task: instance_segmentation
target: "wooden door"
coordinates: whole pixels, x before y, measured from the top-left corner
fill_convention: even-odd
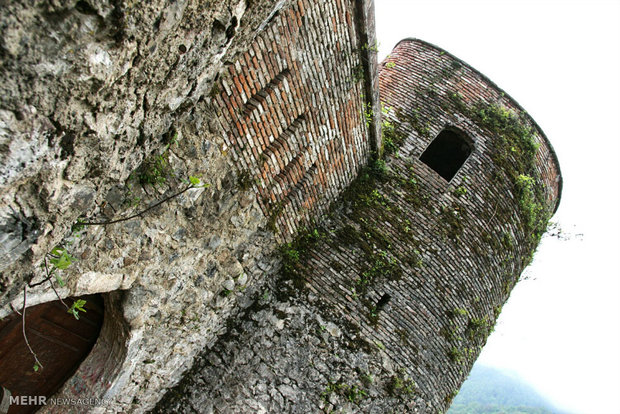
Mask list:
[[[59,301],[50,302],[34,306],[26,309],[26,335],[31,346],[43,366],[36,373],[33,368],[35,362],[25,343],[22,331],[22,316],[16,313],[12,314],[0,321],[0,385],[11,392],[11,396],[52,396],[77,369],[80,364],[89,353],[97,339],[103,322],[103,300],[101,295],[91,295],[80,298],[87,301],[85,307],[86,313],[80,311],[80,319],[76,320]],[[40,407],[27,405],[12,405],[8,414],[29,413],[36,411]],[[64,301],[70,306],[73,302],[73,297]],[[94,398],[95,396],[86,395],[82,398]]]

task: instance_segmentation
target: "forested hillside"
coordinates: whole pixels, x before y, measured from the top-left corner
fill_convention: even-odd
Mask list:
[[[447,414],[565,414],[555,408],[547,401],[533,388],[519,379],[511,376],[497,369],[483,366],[475,365],[449,410]]]

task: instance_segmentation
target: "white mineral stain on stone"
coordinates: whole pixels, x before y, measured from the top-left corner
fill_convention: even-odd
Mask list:
[[[19,121],[13,112],[0,110],[0,148],[5,147],[0,154],[0,185],[7,185],[16,180],[22,180],[33,173],[33,169],[38,166],[40,162],[50,150],[48,145],[46,136],[53,128],[46,119],[38,115],[35,106],[23,106],[22,111],[23,121]]]
[[[67,71],[68,66],[66,62],[62,61],[56,61],[54,62],[42,62],[35,66],[36,72],[40,75],[47,75],[58,76]]]
[[[102,65],[109,66],[113,63],[108,52],[98,47],[96,47],[96,51],[93,53],[89,55],[89,60],[92,65]]]
[[[223,288],[224,288],[230,291],[231,290],[233,290],[235,286],[235,282],[231,279],[226,279],[222,284]]]
[[[171,98],[168,103],[168,107],[173,111],[177,109],[183,102],[185,100],[185,96],[177,96],[172,98]]]
[[[281,330],[285,327],[284,326],[285,321],[280,319],[278,320],[277,320],[275,324],[275,328],[278,330]]]
[[[88,64],[88,72],[82,74],[79,78],[80,81],[86,81],[93,77],[103,81],[109,80],[114,74],[117,68],[112,59],[110,53],[97,44],[89,44],[84,52],[85,59]]]
[[[75,291],[80,292],[80,294],[89,294],[113,291],[119,288],[123,281],[123,276],[121,273],[109,274],[103,274],[99,272],[91,272],[83,273],[77,281]]]

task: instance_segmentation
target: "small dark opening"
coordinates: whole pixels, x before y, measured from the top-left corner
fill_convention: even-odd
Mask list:
[[[226,38],[229,40],[234,36],[236,27],[237,27],[237,19],[234,15],[231,20],[230,25],[226,28],[225,35],[226,33]]]
[[[75,7],[77,11],[83,14],[90,15],[97,15],[97,11],[89,4],[85,1],[81,0],[76,3]]]
[[[421,155],[420,160],[430,167],[446,180],[450,181],[458,171],[472,152],[472,147],[466,138],[465,134],[457,130],[451,129],[444,129],[433,141]]]
[[[383,295],[382,296],[377,303],[376,307],[378,311],[379,310],[383,309],[389,302],[391,300],[391,296],[387,293]]]

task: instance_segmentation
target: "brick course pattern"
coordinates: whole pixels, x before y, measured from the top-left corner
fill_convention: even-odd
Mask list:
[[[530,131],[537,148],[533,162],[534,171],[526,171],[536,179],[535,186],[548,213],[555,211],[559,202],[562,182],[558,163],[550,143],[537,125],[514,100],[484,76],[456,57],[423,41],[408,39],[399,43],[383,65],[379,78],[381,102],[390,110],[387,117],[405,137],[398,155],[386,158],[390,178],[378,182],[375,189],[360,203],[331,221],[326,242],[316,245],[306,264],[309,289],[332,307],[334,312],[353,324],[370,343],[382,343],[393,361],[404,368],[417,385],[417,393],[435,408],[445,409],[470,370],[514,284],[530,260],[538,241],[523,217],[519,193],[497,155],[501,134],[481,126],[474,108],[502,107]],[[419,159],[432,140],[447,127],[462,130],[473,142],[473,152],[451,181],[447,182]],[[389,311],[381,311],[378,306],[387,293],[391,299]]]
[[[218,120],[227,134],[226,140],[235,161],[256,187],[258,200],[271,225],[283,239],[290,239],[300,223],[307,223],[326,207],[355,176],[370,154],[369,128],[375,125],[366,123],[362,114],[367,102],[375,105],[376,93],[364,94],[376,85],[375,54],[365,54],[365,41],[374,39],[374,28],[367,25],[362,11],[356,9],[354,2],[343,0],[316,2],[299,0],[275,12],[267,27],[257,35],[250,47],[222,75],[214,90],[221,110]],[[362,2],[366,5],[372,10],[372,2]]]
[[[254,0],[150,2],[144,6],[129,1],[76,2],[76,4],[12,2],[0,16],[3,60],[1,106],[0,236],[5,242],[0,252],[0,317],[21,306],[24,283],[42,281],[46,273],[40,266],[54,246],[66,246],[78,260],[61,274],[67,285],[57,288],[63,298],[104,293],[105,323],[94,349],[56,395],[69,398],[102,397],[111,403],[92,412],[145,412],[194,365],[190,373],[159,405],[160,412],[437,412],[445,409],[471,367],[514,283],[530,260],[545,221],[558,205],[562,183],[557,159],[544,134],[520,106],[483,75],[439,48],[411,38],[400,43],[378,72],[372,0]],[[449,183],[419,159],[423,151],[444,128],[463,132],[474,151]],[[55,290],[39,282],[28,291],[28,306],[57,299]],[[188,176],[199,176],[208,187],[192,188],[162,204],[156,203],[179,190]],[[141,210],[139,217],[109,225],[73,226],[80,217],[96,221],[129,216]],[[379,91],[387,107],[381,134]],[[282,257],[275,255],[276,243],[285,241]],[[303,228],[314,221],[319,223],[310,236]],[[62,412],[66,406],[49,406],[46,412]],[[383,147],[385,160],[373,160]],[[282,258],[281,278],[274,275]]]

